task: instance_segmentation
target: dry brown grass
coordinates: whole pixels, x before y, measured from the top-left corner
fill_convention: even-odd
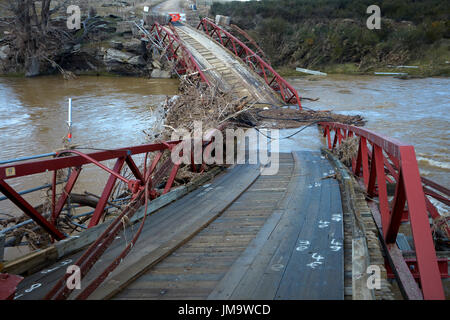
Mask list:
[[[359,144],[359,138],[357,137],[353,137],[345,139],[341,143],[341,144],[334,149],[333,152],[339,159],[342,162],[350,168],[351,164],[352,159],[356,157],[358,152]]]
[[[306,109],[300,110],[298,108],[292,109],[280,108],[276,107],[272,107],[265,110],[263,109],[255,109],[250,112],[258,119],[258,125],[262,125],[266,127],[275,128],[294,128],[318,121],[327,121],[338,122],[346,124],[361,126],[365,125],[365,121],[360,115],[352,116],[337,114],[330,111],[318,111]]]
[[[180,95],[177,99],[167,100],[164,109],[166,114],[165,123],[165,130],[162,135],[162,139],[169,139],[172,131],[183,128],[191,132],[194,128],[194,121],[202,122],[203,128],[216,128],[223,127],[224,123],[228,123],[239,122],[242,115],[253,107],[247,104],[246,99],[234,98],[231,92],[223,92],[216,85],[208,86],[202,82],[183,79],[180,83]]]

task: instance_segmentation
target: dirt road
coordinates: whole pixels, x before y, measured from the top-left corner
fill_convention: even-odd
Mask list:
[[[165,1],[158,5],[153,8],[152,11],[155,12],[161,13],[166,12],[177,12],[181,13],[185,11],[184,10],[181,6],[181,0],[167,0],[169,1]]]

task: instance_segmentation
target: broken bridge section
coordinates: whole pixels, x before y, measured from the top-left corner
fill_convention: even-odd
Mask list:
[[[159,42],[162,43],[170,49],[174,48],[170,54],[168,59],[180,59],[182,55],[184,60],[190,60],[186,65],[195,65],[195,67],[182,70],[183,73],[199,73],[202,79],[213,85],[217,85],[220,89],[233,92],[237,98],[242,98],[246,97],[249,103],[262,104],[267,104],[280,106],[284,103],[277,92],[266,83],[262,77],[255,72],[239,58],[230,52],[226,47],[222,46],[206,34],[185,24],[177,22],[169,26],[157,26],[158,36],[155,32],[152,37],[159,37]],[[180,42],[180,46],[175,48],[174,44]],[[183,50],[183,54],[178,53]]]

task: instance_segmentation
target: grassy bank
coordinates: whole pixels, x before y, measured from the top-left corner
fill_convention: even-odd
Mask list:
[[[376,71],[384,72],[406,72],[414,76],[450,76],[450,54],[450,32],[449,11],[445,2],[434,0],[383,0],[376,3],[381,9],[381,30],[369,30],[365,24],[369,16],[365,11],[369,5],[374,4],[372,0],[282,0],[276,1],[264,0],[257,2],[242,2],[214,3],[211,9],[211,15],[221,14],[231,16],[233,22],[246,30],[261,46],[275,67],[284,75],[300,75],[294,71],[296,66],[318,70],[330,73],[371,74]],[[400,69],[387,67],[391,65],[416,65],[419,69]]]

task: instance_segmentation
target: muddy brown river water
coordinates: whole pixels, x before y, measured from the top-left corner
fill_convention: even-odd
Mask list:
[[[0,78],[0,160],[4,160],[50,152],[63,147],[62,140],[67,134],[67,120],[68,98],[73,98],[73,142],[81,147],[106,148],[118,148],[146,143],[146,136],[142,131],[153,126],[152,110],[168,96],[176,95],[178,88],[178,79],[148,79],[121,77],[79,77],[75,80],[65,82],[59,75],[32,79],[14,78]],[[80,193],[87,189],[99,195],[108,176],[93,166],[88,166],[81,175],[74,191]],[[16,190],[24,190],[48,183],[50,179],[49,173],[25,178],[9,180]],[[17,212],[9,201],[0,201],[0,219],[5,217],[3,213],[16,215]],[[24,196],[34,205],[46,194],[42,191]],[[105,163],[111,167],[113,163]]]
[[[146,136],[142,131],[152,126],[152,110],[167,97],[177,93],[178,80],[101,77],[79,77],[75,80],[65,82],[59,75],[32,79],[12,78],[0,78],[0,160],[51,152],[62,147],[62,139],[67,133],[67,101],[70,96],[73,100],[73,142],[83,147],[106,148],[115,148],[146,143]],[[305,77],[289,79],[302,96],[321,99],[317,102],[304,102],[305,107],[320,110],[330,110],[346,114],[361,114],[369,121],[365,127],[414,145],[422,175],[448,187],[450,180],[449,124],[450,120],[450,78],[431,78],[405,81],[389,77],[353,76],[328,76],[324,77]],[[304,148],[315,149],[321,145],[317,129],[309,128],[301,134],[283,142],[281,147],[295,149]],[[88,186],[100,189],[107,176],[93,168],[82,173],[77,191],[82,192]],[[45,175],[19,181],[10,181],[20,191],[50,181]],[[0,213],[13,213],[6,200],[0,203]],[[42,194],[26,196],[27,199],[39,198]],[[287,130],[280,135],[285,136],[294,130]]]
[[[177,80],[101,77],[80,77],[76,80],[66,81],[59,77],[44,77],[33,79],[0,78],[0,159],[4,160],[17,157],[50,152],[61,147],[61,138],[67,134],[67,119],[68,97],[73,98],[73,129],[74,143],[92,147],[105,148],[112,148],[142,143],[145,137],[142,130],[150,127],[152,120],[150,109],[162,101],[166,95],[173,95],[177,93],[178,84]]]
[[[324,77],[315,77],[293,78],[289,79],[290,83],[298,90],[301,96],[321,99],[316,102],[304,101],[304,106],[317,110],[331,110],[338,113],[347,114],[362,114],[367,121],[366,127],[380,134],[414,145],[421,174],[447,187],[450,185],[450,139],[450,78],[434,78],[402,80],[391,77],[358,76],[332,75]],[[302,144],[308,144],[315,147],[320,145],[316,129],[310,128],[304,135]]]

